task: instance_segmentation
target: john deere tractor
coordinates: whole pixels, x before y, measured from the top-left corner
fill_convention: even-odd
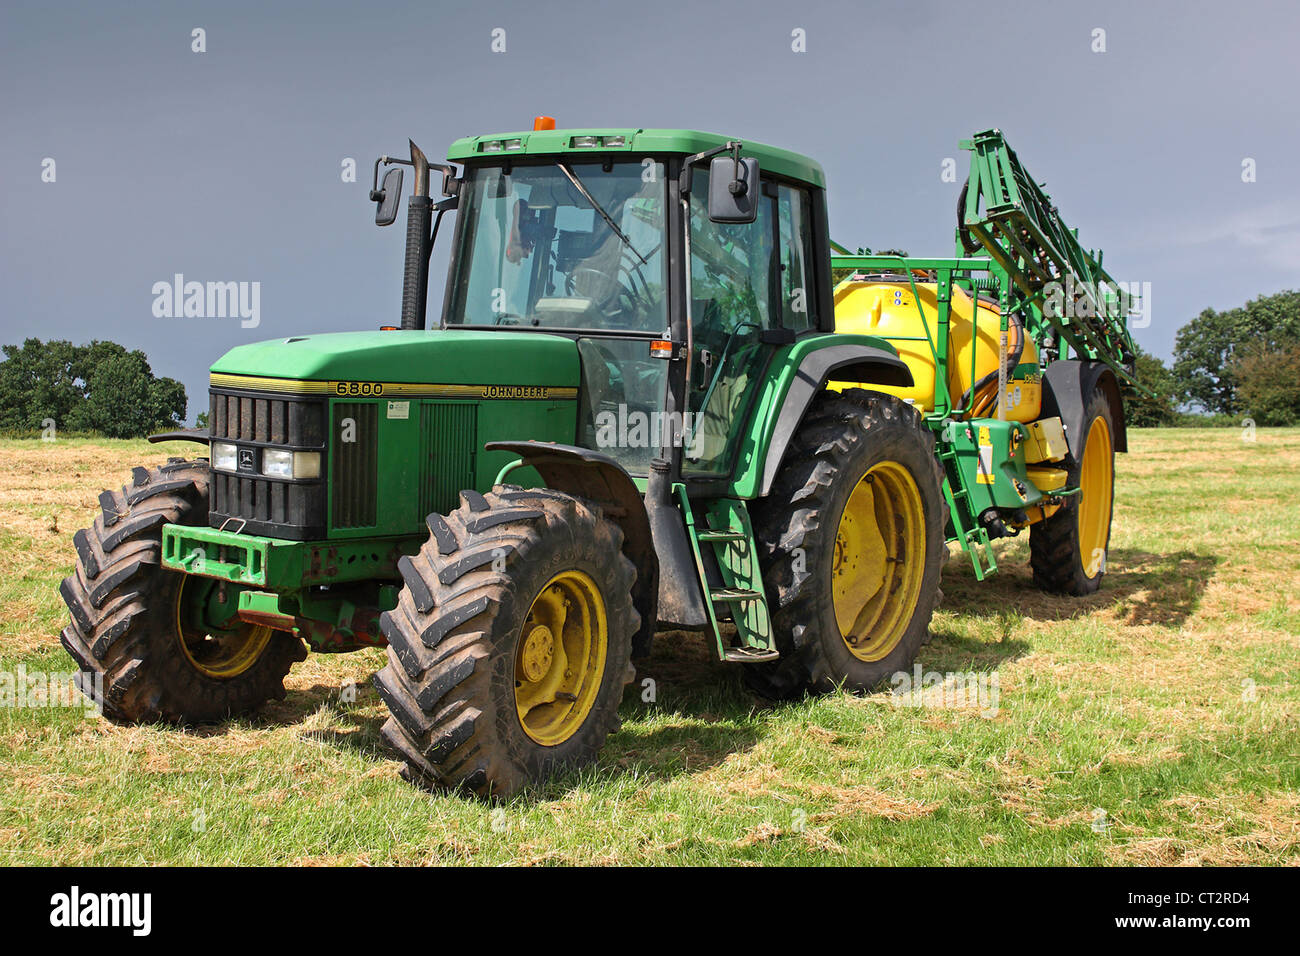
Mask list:
[[[61,638],[108,717],[121,721],[207,722],[247,712],[284,693],[283,677],[305,654],[387,646],[387,662],[374,681],[391,714],[381,733],[415,780],[501,797],[595,756],[616,725],[620,697],[657,630],[703,631],[719,658],[742,666],[753,690],[770,697],[873,687],[910,664],[927,639],[949,541],[970,554],[980,578],[995,566],[989,540],[1029,528],[1036,581],[1074,595],[1097,588],[1109,539],[1114,451],[1125,449],[1119,382],[1131,377],[1132,345],[1100,258],[1084,250],[995,130],[975,137],[954,258],[913,260],[849,253],[829,241],[823,170],[796,153],[701,132],[651,129],[558,130],[542,117],[531,131],[456,140],[445,164],[431,163],[412,142],[409,157],[377,159],[371,196],[380,226],[396,221],[405,169],[412,172],[400,325],[371,331],[295,336],[234,348],[211,366],[210,428],[152,436],[204,444],[205,456],[136,469],[124,489],[101,494],[102,515],[76,536],[77,566],[60,588],[72,617]],[[425,319],[430,252],[446,213],[456,211],[442,314]],[[1072,291],[1052,307],[1052,285],[1069,279]]]

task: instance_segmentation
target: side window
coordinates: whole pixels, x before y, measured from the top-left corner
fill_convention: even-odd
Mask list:
[[[707,203],[709,170],[701,169],[696,174],[690,203],[691,217],[691,290],[697,339],[724,338],[743,325],[765,328],[772,326],[770,273],[774,231],[771,213],[772,201],[764,195],[757,219],[753,224],[716,224],[708,218]]]
[[[808,190],[779,185],[777,202],[781,277],[780,282],[782,326],[798,332],[817,327],[815,311],[812,233],[810,209],[811,199]]]

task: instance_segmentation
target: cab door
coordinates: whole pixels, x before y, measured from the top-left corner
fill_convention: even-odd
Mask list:
[[[773,350],[817,325],[814,309],[810,196],[805,189],[765,179],[755,221],[748,224],[714,224],[707,215],[708,169],[697,170],[690,202],[692,365],[687,407],[691,415],[690,440],[683,456],[683,473],[699,477],[729,477],[734,469],[740,441]]]

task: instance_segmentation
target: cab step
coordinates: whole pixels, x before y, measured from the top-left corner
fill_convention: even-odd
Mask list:
[[[698,514],[687,498],[684,487],[678,486],[678,493],[700,576],[708,598],[706,604],[719,659],[751,663],[779,657],[775,644],[751,523],[746,504],[742,499],[716,498],[703,503]],[[734,638],[724,638],[719,619],[728,617],[736,627]],[[706,563],[704,557],[710,547],[712,560]]]

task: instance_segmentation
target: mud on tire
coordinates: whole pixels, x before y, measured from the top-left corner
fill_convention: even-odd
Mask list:
[[[61,642],[79,666],[78,687],[102,704],[105,715],[117,721],[210,722],[253,711],[266,700],[284,698],[283,679],[294,662],[304,659],[307,651],[299,638],[286,632],[273,632],[263,651],[244,672],[226,679],[214,679],[195,669],[187,659],[176,633],[175,601],[185,575],[161,568],[161,529],[164,524],[207,525],[209,461],[174,458],[160,468],[135,467],[132,481],[119,492],[105,491],[100,496],[101,512],[90,527],[73,536],[78,559],[73,574],[63,580],[59,590],[71,613],[71,623],[62,631]]]
[[[380,618],[389,645],[387,665],[375,676],[375,684],[392,713],[382,729],[383,740],[405,761],[404,776],[416,783],[465,790],[486,797],[505,797],[563,767],[580,766],[593,761],[608,735],[619,727],[617,708],[634,671],[630,663],[631,639],[641,621],[630,598],[637,571],[622,551],[623,533],[596,505],[553,490],[499,486],[489,493],[462,492],[460,507],[447,516],[429,515],[430,538],[417,554],[399,562],[405,583],[397,607]],[[522,630],[536,599],[558,573],[577,570],[595,582],[603,599],[607,622],[603,672],[594,674],[594,701],[572,735],[555,745],[543,745],[526,732],[516,706],[516,666],[522,667]]]

